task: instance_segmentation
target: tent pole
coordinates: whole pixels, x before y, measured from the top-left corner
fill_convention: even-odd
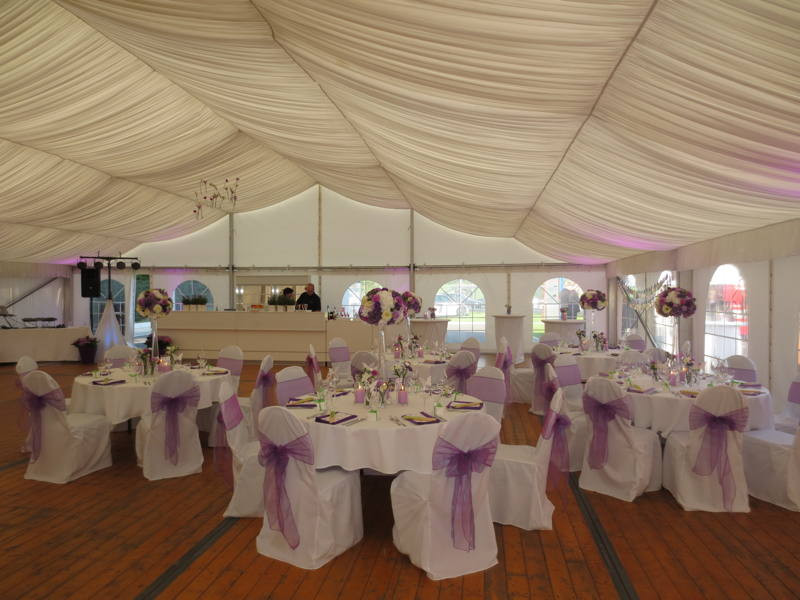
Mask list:
[[[409,210],[410,215],[409,238],[409,288],[412,292],[416,292],[415,285],[415,241],[414,218],[414,209]]]
[[[234,213],[229,213],[228,221],[229,237],[229,262],[228,266],[229,278],[229,307],[232,311],[236,308],[235,299],[235,287],[234,264]]]

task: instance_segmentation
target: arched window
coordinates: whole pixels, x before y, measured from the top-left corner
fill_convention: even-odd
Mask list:
[[[580,309],[579,300],[583,291],[578,284],[567,278],[559,277],[547,280],[535,291],[532,301],[532,336],[534,341],[538,341],[539,337],[543,334],[545,329],[543,319],[560,319],[560,312],[562,307],[567,309],[567,319],[584,319],[584,312]]]
[[[470,337],[474,337],[480,341],[485,341],[485,301],[483,293],[477,285],[465,279],[457,279],[444,284],[435,295],[434,303],[437,313],[437,318],[446,318],[450,319],[446,336],[446,343],[458,343],[462,342]]]
[[[677,321],[673,318],[660,316],[653,307],[654,322],[653,333],[655,344],[660,348],[668,352],[673,352],[673,343],[674,329]],[[664,271],[659,274],[657,281],[666,280],[665,286],[675,287],[674,275],[672,271]]]
[[[635,309],[626,302],[623,301],[621,309],[621,319],[620,323],[621,327],[622,337],[623,338],[632,333],[638,333],[644,335],[643,331],[639,331],[640,324]],[[632,290],[637,290],[637,279],[635,275],[630,274],[625,277],[625,285]]]
[[[375,288],[380,288],[384,286],[372,280],[361,280],[353,283],[346,289],[343,295],[341,304],[348,315],[355,316],[359,310],[363,296],[369,291]]]
[[[124,285],[116,280],[111,279],[111,296],[115,314],[124,336],[125,330],[125,290]],[[109,279],[103,279],[100,286],[101,294],[99,297],[92,298],[90,302],[91,327],[93,331],[99,323],[108,297],[108,291]]]
[[[208,287],[200,281],[194,280],[188,280],[180,283],[175,290],[173,299],[174,305],[176,310],[183,310],[183,302],[185,298],[200,296],[205,297],[207,301],[206,310],[214,310],[214,304],[213,295]]]
[[[746,303],[746,286],[737,267],[727,263],[717,268],[710,282],[705,317],[705,363],[710,366],[711,361],[724,359],[733,354],[747,355],[748,325]]]

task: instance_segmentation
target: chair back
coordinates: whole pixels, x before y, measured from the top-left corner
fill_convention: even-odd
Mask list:
[[[269,392],[277,383],[275,373],[271,372],[274,364],[271,355],[266,355],[262,360],[256,380],[255,386],[250,395],[253,423],[256,423],[258,415],[262,408],[267,405]]]
[[[230,383],[226,381],[221,384],[218,396],[220,409],[218,415],[225,432],[227,443],[237,458],[241,463],[244,459],[245,448],[248,443],[254,439],[251,432],[235,391]]]
[[[314,386],[304,370],[298,366],[292,366],[283,369],[277,373],[276,378],[277,382],[276,393],[279,406],[285,406],[289,399],[307,394],[313,394],[315,390]]]
[[[561,335],[555,332],[546,332],[539,337],[539,343],[547,345],[553,348],[558,347],[561,343],[562,339]]]
[[[21,356],[17,362],[15,368],[17,375],[21,378],[27,374],[33,371],[38,369],[38,363],[32,358],[28,356]]]
[[[656,347],[652,347],[645,350],[644,353],[647,358],[649,362],[655,362],[660,364],[666,362],[667,358],[667,352],[660,348]]]
[[[229,378],[234,388],[238,393],[240,378],[244,364],[244,356],[240,347],[232,345],[224,347],[220,350],[217,361],[217,367],[224,368],[229,371]]]
[[[352,380],[351,367],[351,360],[349,348],[346,341],[338,336],[329,341],[328,355],[332,370],[338,379],[345,382]]]
[[[789,414],[800,421],[800,373],[799,371],[793,382],[790,384],[787,396],[787,409]]]
[[[585,465],[592,469],[603,469],[612,455],[622,447],[629,448],[630,442],[625,442],[626,435],[632,426],[633,415],[628,398],[619,385],[612,381],[601,377],[590,377],[584,389],[583,402],[584,411],[591,428],[591,438],[587,447]]]
[[[466,393],[479,399],[484,402],[503,404],[507,401],[505,383],[503,373],[500,369],[492,366],[487,366],[480,369],[472,376],[467,380],[466,389]]]
[[[353,356],[351,360],[351,374],[354,378],[367,367],[377,369],[378,367],[378,359],[374,353],[367,351],[358,351]]]
[[[152,415],[152,422],[150,432],[151,442],[163,448],[163,459],[178,467],[183,461],[184,457],[183,449],[200,445],[196,419],[198,402],[200,398],[200,391],[190,372],[181,370],[166,373],[157,379],[151,390],[150,408]]]
[[[742,355],[733,355],[726,358],[725,362],[728,372],[734,379],[746,382],[757,382],[758,378],[757,369],[755,363],[747,357]]]
[[[619,362],[624,365],[634,365],[645,364],[649,362],[648,358],[642,351],[630,349],[622,352],[619,358]]]
[[[511,396],[511,374],[513,367],[513,359],[510,347],[506,338],[503,336],[500,340],[500,346],[496,355],[495,362],[495,367],[499,368],[503,373],[506,390],[506,396],[509,400]]]
[[[66,404],[63,392],[57,382],[48,374],[40,370],[35,370],[28,373],[22,378],[23,402],[27,411],[31,429],[31,455],[30,462],[35,462],[41,460],[44,464],[51,462],[56,463],[60,461],[62,451],[67,449],[72,442],[72,436],[66,420]]]
[[[121,368],[128,362],[135,359],[137,352],[135,348],[122,344],[117,344],[108,349],[105,354],[104,359],[110,361],[112,368]]]
[[[477,360],[473,352],[466,350],[460,350],[449,360],[445,368],[445,372],[447,377],[447,383],[460,392],[465,393],[467,380],[477,371]]]
[[[583,383],[582,385],[581,374],[575,357],[571,354],[562,354],[555,357],[554,370],[558,381],[559,387],[564,393],[564,404],[570,413],[583,413],[582,403]]]
[[[531,360],[533,368],[533,384],[534,384],[532,405],[534,414],[544,415],[549,405],[553,395],[558,386],[558,382],[556,373],[553,367],[556,357],[552,347],[547,344],[541,343],[536,343],[531,350]]]
[[[559,389],[554,394],[547,412],[543,421],[541,434],[536,444],[534,462],[537,466],[538,489],[544,491],[547,486],[547,479],[555,477],[559,473],[569,472],[570,466],[570,461],[567,435],[571,420],[567,413],[566,396],[563,389]]]
[[[480,343],[477,339],[473,337],[469,337],[461,344],[460,350],[470,351],[474,356],[476,364],[480,357]]]
[[[632,333],[625,337],[623,341],[624,345],[627,345],[630,349],[635,350],[642,352],[646,350],[646,342],[642,336],[636,333]]]

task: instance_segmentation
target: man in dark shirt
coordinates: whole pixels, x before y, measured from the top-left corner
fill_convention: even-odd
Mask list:
[[[305,287],[305,291],[301,294],[296,303],[296,306],[306,305],[307,310],[312,311],[321,311],[321,301],[319,296],[315,294],[315,285],[309,282]]]

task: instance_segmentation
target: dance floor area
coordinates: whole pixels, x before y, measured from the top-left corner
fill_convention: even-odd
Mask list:
[[[564,477],[547,493],[556,507],[552,531],[524,531],[512,526],[495,525],[500,563],[486,572],[433,582],[392,545],[391,477],[362,476],[364,540],[316,571],[305,571],[258,554],[255,541],[262,519],[221,518],[232,493],[214,467],[211,449],[206,449],[202,475],[148,482],[136,464],[133,434],[112,432],[113,466],[61,486],[22,479],[28,458],[19,451],[23,436],[17,424],[18,410],[14,365],[0,366],[0,538],[0,599],[123,598],[263,598],[308,600],[429,598],[433,599],[524,598],[800,598],[800,515],[751,498],[750,514],[721,514],[683,511],[666,489],[644,495],[631,504],[577,488],[577,477]],[[511,444],[535,444],[541,423],[523,404],[511,404],[502,425],[501,442]],[[87,366],[73,363],[42,364],[69,396],[73,378]],[[259,364],[246,363],[238,393],[248,396],[254,384]]]

